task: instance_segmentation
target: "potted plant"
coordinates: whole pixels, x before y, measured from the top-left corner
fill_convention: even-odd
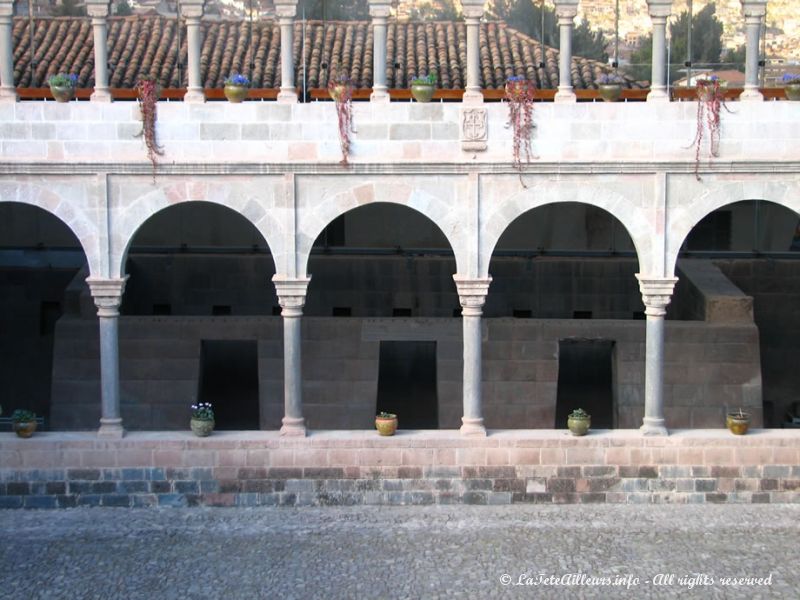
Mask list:
[[[750,421],[750,414],[745,412],[744,413],[741,408],[736,412],[729,412],[726,418],[726,424],[731,433],[738,435],[743,435],[747,433]]]
[[[353,85],[347,74],[339,74],[330,79],[328,83],[328,90],[331,97],[335,102],[337,114],[338,126],[342,157],[341,164],[346,166],[348,162],[351,141],[350,138],[353,117],[352,112],[352,103]]]
[[[417,102],[430,102],[433,96],[437,79],[435,71],[431,71],[427,76],[412,78],[411,83],[410,81],[412,95]]]
[[[617,73],[604,73],[598,78],[597,83],[600,95],[605,102],[616,102],[620,98],[624,81]]]
[[[215,424],[213,409],[211,403],[205,403],[192,404],[192,414],[190,422],[190,426],[193,433],[199,437],[206,437],[210,435],[214,428]]]
[[[781,79],[781,80],[784,85],[785,94],[788,100],[795,101],[800,101],[800,74],[789,73],[785,73]]]
[[[77,74],[68,74],[60,73],[49,77],[47,82],[50,88],[52,94],[56,101],[61,102],[68,102],[73,98],[78,78]]]
[[[385,412],[380,412],[376,417],[375,422],[376,428],[381,436],[391,436],[395,434],[397,428],[398,422],[396,414]]]
[[[13,429],[17,435],[22,438],[30,438],[36,430],[37,425],[35,413],[31,411],[22,409],[16,409],[12,415],[12,425]]]
[[[250,81],[246,76],[234,72],[225,80],[224,93],[228,101],[234,103],[240,103],[248,96]]]
[[[588,431],[591,425],[591,419],[590,415],[580,408],[579,408],[572,411],[568,416],[567,426],[572,435],[579,436],[585,435]]]

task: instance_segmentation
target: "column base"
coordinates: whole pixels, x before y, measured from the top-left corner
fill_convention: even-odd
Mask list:
[[[487,433],[483,423],[483,418],[468,418],[464,417],[462,420],[462,425],[460,429],[460,435],[474,437],[486,437]]]
[[[113,101],[112,95],[109,89],[95,89],[95,91],[91,94],[90,99],[92,102],[109,103]]]
[[[374,103],[389,104],[391,99],[388,90],[374,90],[370,96],[370,102]]]
[[[282,420],[282,426],[280,430],[280,435],[288,437],[306,437],[306,429],[303,418],[296,418],[284,417]]]
[[[462,101],[465,104],[483,104],[484,100],[483,94],[479,91],[467,91],[463,94]]]
[[[763,94],[756,88],[745,88],[743,92],[740,94],[739,99],[740,101],[753,102],[763,102],[764,98]]]
[[[554,99],[554,103],[573,103],[577,102],[577,97],[575,93],[571,90],[560,90],[555,94]]]
[[[643,424],[640,428],[640,432],[645,436],[668,436],[669,433],[665,425],[664,419],[658,419],[646,417],[643,420]]]
[[[14,102],[18,101],[18,96],[15,88],[5,87],[0,87],[0,102]]]
[[[277,103],[288,104],[293,104],[298,102],[298,97],[296,91],[292,90],[282,90],[278,93],[277,98]]]
[[[655,89],[651,89],[647,96],[647,102],[670,102],[670,96],[668,92],[665,88],[657,88]]]
[[[186,93],[183,98],[183,102],[188,103],[205,103],[206,99],[202,89],[188,89]]]
[[[122,425],[122,418],[117,418],[115,419],[100,419],[100,426],[97,432],[98,437],[113,439],[120,439],[125,435],[125,431]]]

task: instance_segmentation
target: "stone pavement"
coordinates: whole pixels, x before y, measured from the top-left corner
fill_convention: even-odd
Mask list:
[[[557,506],[520,505],[491,507],[462,506],[136,509],[84,508],[50,511],[0,511],[0,598],[31,599],[124,599],[353,598],[673,598],[797,598],[800,581],[796,559],[800,533],[800,505],[573,505]],[[760,586],[753,580],[734,587],[724,577],[770,578]]]

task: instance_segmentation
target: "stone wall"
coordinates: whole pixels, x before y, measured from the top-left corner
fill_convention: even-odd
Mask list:
[[[48,508],[82,506],[292,505],[417,504],[603,503],[800,503],[800,431],[754,431],[740,438],[725,431],[678,431],[668,437],[646,438],[635,432],[593,432],[580,439],[563,430],[547,432],[491,432],[487,438],[466,439],[455,432],[406,432],[384,439],[375,432],[315,433],[307,438],[284,439],[277,432],[217,433],[200,440],[187,432],[129,433],[123,440],[101,441],[92,434],[38,434],[26,441],[7,433],[0,433],[0,508]]]

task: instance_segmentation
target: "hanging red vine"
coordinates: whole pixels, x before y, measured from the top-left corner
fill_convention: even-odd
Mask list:
[[[137,83],[138,102],[142,118],[142,131],[138,136],[143,137],[146,145],[148,158],[152,162],[154,180],[157,164],[157,156],[162,156],[164,152],[162,147],[158,145],[156,137],[157,104],[160,93],[159,87],[156,81],[150,77],[141,77]]]
[[[346,75],[340,74],[329,79],[328,88],[330,96],[334,99],[336,107],[338,123],[340,143],[342,156],[341,165],[347,166],[351,143],[350,136],[353,118],[352,113],[352,104],[353,84]]]
[[[531,137],[533,128],[532,113],[535,88],[534,83],[520,76],[513,76],[508,78],[505,87],[505,98],[509,105],[509,122],[513,132],[513,163],[521,178],[523,154],[526,163],[530,162],[532,156],[531,145]]]
[[[721,80],[715,75],[707,79],[698,79],[696,83],[697,99],[697,111],[696,134],[692,144],[695,148],[695,175],[697,180],[701,180],[699,173],[700,154],[706,124],[709,132],[709,157],[719,157],[721,109],[724,105],[724,91]]]

